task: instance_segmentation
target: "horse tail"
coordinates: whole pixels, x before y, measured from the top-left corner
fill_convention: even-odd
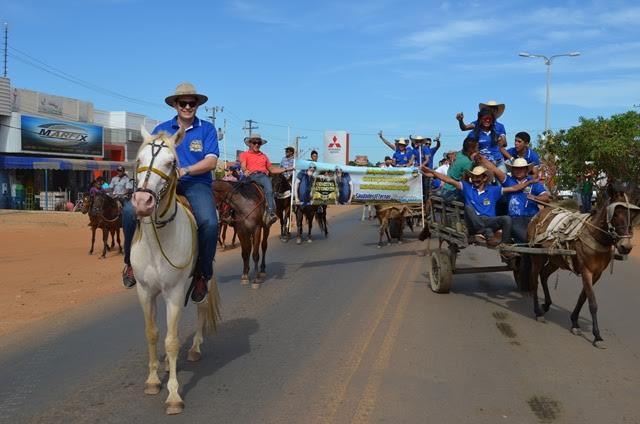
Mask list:
[[[221,318],[220,309],[220,299],[217,282],[215,275],[211,279],[208,295],[206,316],[204,329],[206,333],[216,333],[217,331],[218,324]]]

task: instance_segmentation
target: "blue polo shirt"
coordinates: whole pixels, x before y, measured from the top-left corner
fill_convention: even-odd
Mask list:
[[[407,148],[404,153],[399,150],[395,151],[392,157],[396,162],[396,166],[405,166],[409,163],[411,158],[413,155],[413,149]]]
[[[496,205],[502,196],[502,187],[494,185],[485,185],[484,189],[481,193],[471,184],[465,181],[462,181],[462,192],[465,205],[472,205],[479,216],[496,217]]]
[[[494,127],[495,131],[497,132],[499,136],[501,135],[505,135],[506,138],[506,132],[505,128],[503,124],[497,121],[496,120]],[[477,120],[475,121],[473,121],[474,126],[477,126]]]
[[[433,160],[436,153],[439,147],[431,148],[433,147],[427,147],[426,145],[422,145],[420,149],[422,152],[422,161],[426,156],[430,156],[427,163],[427,167],[433,168]],[[420,165],[419,149],[413,149],[414,165],[419,167]]]
[[[539,157],[537,153],[531,149],[527,147],[527,151],[523,157],[522,158],[526,159],[528,163],[534,163],[535,165],[539,167],[541,165]],[[516,158],[520,157],[515,147],[514,147],[507,149],[508,153],[514,158]]]
[[[494,145],[492,143],[491,132],[486,132],[481,130],[479,133],[479,137],[478,141],[480,154],[489,160],[495,163],[499,163],[503,161],[502,153],[500,150],[498,142]],[[474,131],[472,130],[467,137],[474,137]]]
[[[546,192],[544,185],[538,182],[531,185],[518,192],[508,193],[507,197],[508,207],[508,215],[514,217],[531,217],[537,214],[539,210],[538,205],[535,201],[527,199],[527,195],[531,193],[536,196]],[[505,187],[515,186],[520,182],[509,175],[502,184]],[[527,176],[523,181],[532,179],[532,176]]]
[[[195,116],[192,126],[186,129],[184,138],[176,148],[180,168],[193,165],[209,156],[219,157],[219,148],[216,128],[209,122],[201,120]],[[152,134],[156,134],[162,131],[164,131],[171,135],[175,134],[179,130],[179,126],[177,116],[172,119],[162,123],[155,127]],[[212,173],[208,172],[200,175],[186,175],[181,178],[181,181],[192,182],[198,182],[208,184],[212,184]]]

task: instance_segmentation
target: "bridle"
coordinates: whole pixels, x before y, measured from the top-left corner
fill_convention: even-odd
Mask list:
[[[242,183],[235,183],[225,182],[232,185],[232,190],[227,191],[221,199],[221,203],[225,203],[231,206],[231,200],[236,194],[240,194],[239,189]],[[264,203],[266,203],[266,199],[262,191],[258,189],[258,193],[261,195],[261,199],[257,202],[253,209],[242,216],[233,218],[233,221],[238,222],[243,221]]]
[[[143,180],[143,184],[141,188],[136,187],[135,192],[143,192],[151,194],[155,200],[154,216],[153,220],[156,228],[161,228],[175,219],[178,207],[177,202],[171,202],[176,194],[176,187],[178,178],[176,158],[173,160],[170,171],[168,175],[153,166],[156,159],[160,152],[164,148],[169,148],[164,141],[156,139],[150,143],[152,157],[148,166],[137,166],[135,177],[140,173],[145,172]],[[148,182],[152,173],[157,175],[165,182],[161,188],[156,194],[156,192],[148,188]],[[158,215],[158,207],[164,196],[168,191],[171,196],[164,210]],[[161,218],[165,216],[169,209],[172,203],[176,203],[173,212],[169,218],[162,220]]]
[[[145,172],[142,188],[137,188],[137,182],[135,192],[143,192],[151,194],[155,200],[154,218],[151,219],[151,223],[155,237],[161,252],[166,261],[174,268],[179,269],[183,269],[190,265],[192,261],[196,247],[196,231],[195,220],[190,214],[185,206],[181,205],[187,213],[191,228],[192,246],[190,256],[183,265],[175,265],[169,258],[163,248],[158,234],[157,229],[165,226],[174,220],[177,214],[179,201],[175,199],[178,178],[177,165],[175,157],[172,163],[170,171],[168,175],[153,166],[156,158],[163,148],[169,148],[164,141],[156,139],[150,143],[152,156],[148,166],[137,166],[135,176],[140,173]],[[147,187],[151,173],[158,175],[165,182],[157,193]],[[160,202],[167,193],[169,191],[170,197],[164,210],[158,215],[158,207]],[[164,220],[159,219],[166,215],[173,202],[174,210],[170,217]]]
[[[608,205],[606,210],[607,214],[607,219],[608,231],[607,233],[615,243],[619,242],[622,239],[629,239],[633,236],[629,235],[629,234],[632,227],[631,210],[640,210],[640,207],[633,204],[629,203],[628,197],[626,193],[623,193],[625,200],[624,202],[615,202]],[[613,216],[615,209],[618,205],[626,209],[627,213],[627,235],[620,235],[617,231],[615,227],[612,223]]]

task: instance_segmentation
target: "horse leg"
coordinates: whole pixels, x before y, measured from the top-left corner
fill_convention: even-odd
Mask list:
[[[300,245],[302,241],[302,237],[303,215],[301,209],[301,207],[298,207],[296,211],[296,223],[297,231],[296,244]]]
[[[207,316],[208,303],[212,300],[208,299],[204,302],[198,304],[197,317],[197,325],[196,332],[193,338],[193,342],[191,347],[188,352],[187,361],[191,362],[195,362],[200,360],[202,356],[201,352],[200,347],[203,341],[203,337],[205,325],[205,323]]]
[[[181,309],[180,303],[174,304],[168,300],[166,305],[167,321],[167,334],[165,340],[165,349],[169,364],[169,379],[167,385],[167,389],[169,390],[169,394],[165,402],[166,406],[166,413],[169,415],[178,414],[182,412],[184,408],[184,404],[178,392],[179,384],[177,378],[177,358],[180,346],[178,335],[178,326]]]
[[[382,240],[385,233],[385,223],[383,223],[380,225],[379,232],[379,237],[378,248],[381,248],[383,245]]]
[[[237,236],[237,232],[235,228],[236,227],[233,227],[233,231],[232,242],[231,246],[234,247],[235,247],[236,238]]]
[[[541,271],[540,278],[541,284],[543,288],[545,299],[543,306],[544,313],[548,312],[552,303],[548,286],[548,280],[549,276],[555,272],[559,267],[551,262]]]
[[[584,291],[589,303],[589,308],[592,319],[592,332],[594,337],[593,346],[598,348],[605,349],[606,347],[600,333],[597,316],[598,307],[593,286],[600,276],[600,273],[593,273],[587,269],[582,270],[583,289]]]
[[[534,312],[537,321],[541,322],[545,322],[544,315],[544,311],[540,308],[538,296],[537,291],[538,291],[539,277],[542,268],[548,257],[541,255],[532,255],[531,272],[530,282],[531,286],[531,295],[533,299],[534,308]]]
[[[313,241],[312,238],[311,231],[312,233],[312,227],[314,215],[315,214],[312,209],[311,212],[307,217],[308,227],[308,243],[310,243]]]
[[[97,227],[93,225],[91,226],[92,234],[91,245],[89,253],[89,255],[92,255],[94,249],[95,239],[95,235]]]
[[[109,230],[104,225],[100,228],[102,229],[103,237],[103,252],[99,259],[103,259],[106,257],[106,253],[108,249],[108,242]]]
[[[156,303],[155,296],[145,291],[138,284],[138,298],[143,310],[145,325],[145,335],[147,340],[148,346],[149,364],[148,362],[149,373],[144,388],[144,393],[148,395],[154,395],[159,393],[161,388],[161,382],[158,376],[158,370],[159,364],[157,351],[158,329],[156,323]]]
[[[249,285],[249,258],[251,251],[252,246],[251,241],[251,236],[245,234],[244,236],[240,236],[240,241],[242,252],[243,266],[243,270],[241,278],[241,285]]]
[[[115,247],[115,227],[112,227],[110,224],[109,229],[109,230],[111,237],[111,244],[109,248],[110,251],[114,249]]]
[[[261,280],[265,278],[266,274],[266,252],[268,247],[269,227],[267,227],[263,230],[264,232],[261,245],[262,251],[262,257],[260,265],[260,271],[258,275]]]
[[[261,277],[259,271],[260,249],[262,230],[259,226],[254,234],[252,250],[252,257],[254,264],[254,268],[255,276],[252,283],[252,288],[256,289],[260,288],[261,281]]]
[[[575,335],[582,335],[581,329],[578,322],[581,309],[585,302],[587,297],[584,288],[583,288],[579,296],[578,300],[574,309],[570,317],[572,324],[570,332]]]
[[[119,254],[123,254],[123,250],[121,242],[120,233],[120,227],[117,227],[116,230],[117,237],[117,241],[119,248]]]

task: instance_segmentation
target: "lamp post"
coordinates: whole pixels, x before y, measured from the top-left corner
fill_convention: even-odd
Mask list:
[[[549,57],[544,55],[536,54],[532,54],[525,52],[520,52],[519,56],[527,58],[542,58],[544,62],[547,67],[546,78],[546,95],[545,118],[545,140],[548,136],[549,126],[550,97],[550,85],[551,67],[554,58],[565,56],[572,57],[580,56],[580,52],[573,52],[553,55]]]

